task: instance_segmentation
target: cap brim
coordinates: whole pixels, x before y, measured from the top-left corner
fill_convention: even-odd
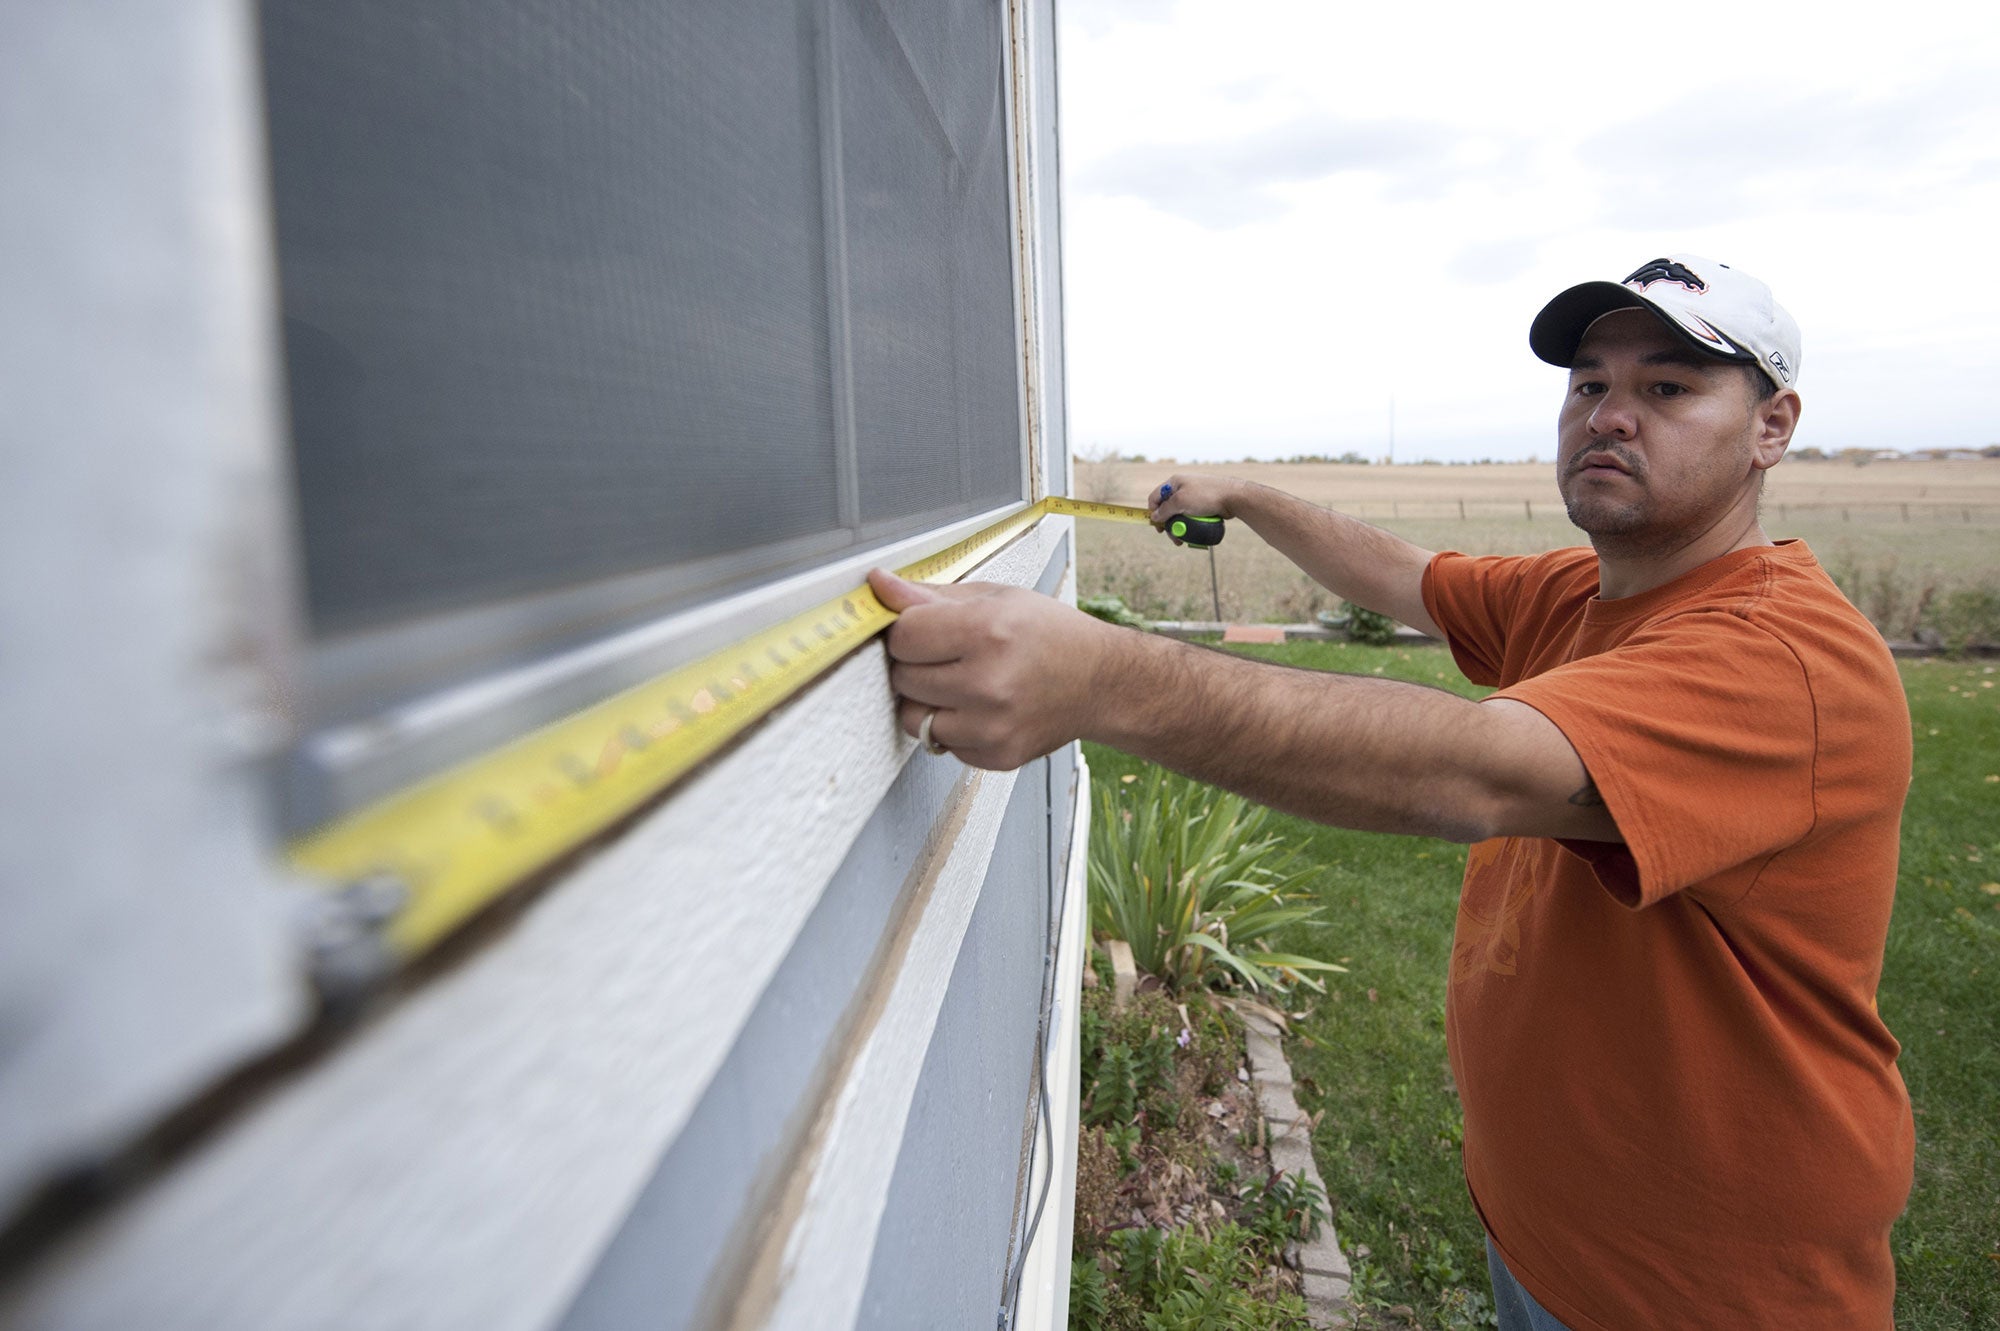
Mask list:
[[[1545,362],[1570,369],[1587,329],[1601,316],[1622,309],[1635,308],[1647,310],[1690,347],[1709,359],[1731,362],[1755,362],[1748,352],[1734,357],[1721,355],[1690,333],[1668,311],[1622,284],[1597,280],[1571,287],[1548,302],[1531,324],[1529,339],[1534,354]]]

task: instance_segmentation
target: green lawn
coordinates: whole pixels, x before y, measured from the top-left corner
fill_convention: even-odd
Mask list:
[[[1918,1141],[1915,1186],[1909,1207],[1894,1234],[1899,1271],[1898,1326],[1904,1330],[2000,1326],[2000,669],[1991,663],[1932,660],[1905,662],[1903,676],[1915,727],[1915,773],[1905,820],[1899,887],[1879,1001],[1886,1021],[1904,1045],[1901,1067],[1912,1098]]]
[[[1305,1108],[1325,1111],[1314,1138],[1343,1244],[1356,1256],[1357,1292],[1385,1326],[1458,1327],[1488,1325],[1490,1304],[1480,1229],[1464,1192],[1458,1156],[1462,1125],[1443,1046],[1445,976],[1463,849],[1449,843],[1341,831],[1287,819],[1299,849],[1319,863],[1333,927],[1290,945],[1351,964],[1352,974],[1333,977],[1288,1048]],[[1906,817],[1902,874],[1880,999],[1882,1011],[1904,1046],[1901,1065],[1917,1111],[1916,1191],[1894,1237],[1900,1276],[1896,1324],[1905,1331],[2000,1326],[2000,1155],[2000,887],[2000,806],[2000,743],[2000,670],[1979,662],[1925,661],[1903,667],[1916,728],[1916,776]],[[1473,694],[1442,648],[1303,643],[1242,650],[1295,665],[1403,678]],[[1135,760],[1092,745],[1089,758],[1100,780],[1137,769]]]

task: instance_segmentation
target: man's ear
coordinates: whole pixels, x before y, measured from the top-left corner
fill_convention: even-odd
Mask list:
[[[1802,402],[1796,390],[1784,389],[1771,398],[1756,405],[1754,421],[1757,429],[1752,462],[1753,468],[1762,471],[1776,465],[1789,447],[1801,414]]]

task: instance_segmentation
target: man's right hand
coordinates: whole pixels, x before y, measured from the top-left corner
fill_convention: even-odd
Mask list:
[[[1155,528],[1163,530],[1172,518],[1179,516],[1232,518],[1238,516],[1234,500],[1245,483],[1231,478],[1194,473],[1176,473],[1163,484],[1153,489],[1149,496],[1149,517]]]
[[[1266,543],[1340,598],[1388,615],[1431,636],[1443,638],[1422,601],[1422,582],[1431,552],[1386,531],[1254,481],[1197,473],[1177,473],[1149,493],[1148,517],[1158,529],[1178,515],[1240,519]]]

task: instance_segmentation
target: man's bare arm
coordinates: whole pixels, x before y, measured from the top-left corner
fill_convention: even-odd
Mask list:
[[[1315,580],[1344,599],[1389,616],[1438,639],[1444,636],[1422,605],[1422,576],[1433,553],[1386,531],[1261,484],[1204,474],[1179,474],[1168,479],[1173,492],[1152,506],[1156,522],[1181,513],[1238,518],[1249,525],[1259,536]]]
[[[876,591],[904,617],[891,629],[892,684],[902,697],[900,724],[912,735],[934,709],[932,736],[973,766],[1014,768],[1076,737],[1100,741],[1301,816],[1341,826],[1471,841],[1507,834],[1618,841],[1618,827],[1594,791],[1582,761],[1554,723],[1523,704],[1504,699],[1482,702],[1404,682],[1288,669],[1105,625],[1043,596],[986,584],[926,589],[877,574]]]

